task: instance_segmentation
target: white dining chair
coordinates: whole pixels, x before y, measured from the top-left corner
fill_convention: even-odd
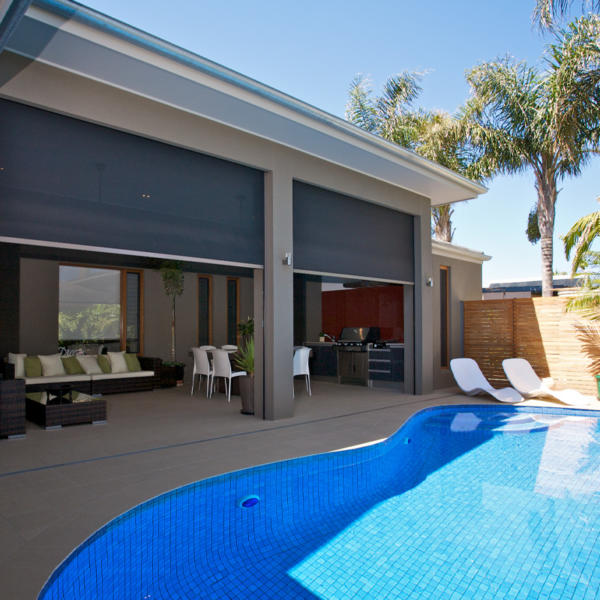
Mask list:
[[[222,349],[230,353],[235,352],[238,350],[238,346],[237,345],[227,344],[226,345],[222,345],[221,348]]]
[[[310,374],[309,367],[309,360],[310,348],[304,347],[300,347],[295,350],[293,358],[293,376],[304,375],[306,383],[307,393],[311,396]]]
[[[211,367],[206,350],[201,347],[194,347],[192,350],[194,360],[192,382],[191,395],[193,395],[196,378],[198,376],[200,377],[199,386],[200,388],[202,381],[202,376],[207,376],[207,399],[212,395],[212,384],[213,370]]]
[[[216,348],[215,346],[211,345],[203,345],[199,347],[201,350],[210,351],[215,350]]]
[[[214,378],[224,378],[227,397],[227,401],[230,402],[231,388],[231,382],[233,378],[246,375],[246,371],[232,371],[231,365],[227,351],[223,349],[217,349],[213,351],[213,367],[214,371],[212,379],[212,386],[214,386]]]

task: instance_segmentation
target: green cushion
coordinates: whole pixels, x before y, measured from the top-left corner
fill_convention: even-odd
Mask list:
[[[98,355],[97,359],[98,361],[99,366],[103,373],[111,373],[111,365],[109,360],[107,356],[105,355]]]
[[[125,353],[124,356],[127,367],[130,372],[138,371],[142,370],[140,363],[136,354],[130,353]]]
[[[42,367],[41,362],[38,356],[28,356],[24,358],[24,369],[26,378],[41,377],[42,375]]]
[[[64,367],[67,374],[85,374],[84,370],[75,356],[71,356],[67,357],[61,357],[62,362]]]

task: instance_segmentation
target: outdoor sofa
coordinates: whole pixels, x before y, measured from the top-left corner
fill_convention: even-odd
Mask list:
[[[136,370],[112,372],[110,361],[107,357],[84,356],[80,357],[61,357],[54,355],[40,357],[10,354],[7,360],[2,363],[3,380],[24,380],[26,397],[26,415],[27,419],[46,428],[52,428],[73,424],[106,422],[106,401],[101,395],[153,390],[160,382],[161,359],[149,357],[136,357]],[[94,366],[94,360],[101,368],[85,368],[81,365]],[[57,360],[61,361],[63,369],[56,368]],[[53,369],[44,369],[48,362],[52,363]],[[66,395],[67,402],[55,400]]]

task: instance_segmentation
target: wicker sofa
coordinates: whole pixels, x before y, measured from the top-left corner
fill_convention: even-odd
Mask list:
[[[15,378],[15,366],[7,362],[2,362],[2,376],[5,384],[14,383],[15,389],[22,392],[21,402],[27,419],[47,429],[59,428],[65,425],[89,423],[105,423],[107,418],[107,404],[105,398],[93,397],[84,401],[77,401],[61,403],[42,403],[31,396],[37,393],[47,391],[49,387],[63,384],[74,391],[93,396],[152,390],[160,385],[161,359],[150,357],[138,357],[142,371],[121,373],[85,374]]]
[[[143,370],[138,372],[116,373],[105,373],[89,375],[85,374],[35,377],[24,378],[26,393],[31,393],[44,391],[48,384],[61,383],[69,384],[73,389],[83,393],[92,395],[103,394],[115,394],[142,391],[150,391],[160,386],[160,373],[162,360],[159,358],[139,356],[138,359]],[[15,368],[13,364],[6,362],[2,362],[3,379],[15,379]]]
[[[0,380],[0,437],[23,437],[25,434],[25,387],[23,380]]]

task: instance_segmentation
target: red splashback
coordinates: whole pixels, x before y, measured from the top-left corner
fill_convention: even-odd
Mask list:
[[[404,341],[403,300],[403,286],[376,286],[345,290],[322,292],[322,327],[324,332],[337,338],[343,327],[356,327],[379,326],[381,330],[381,339]]]

